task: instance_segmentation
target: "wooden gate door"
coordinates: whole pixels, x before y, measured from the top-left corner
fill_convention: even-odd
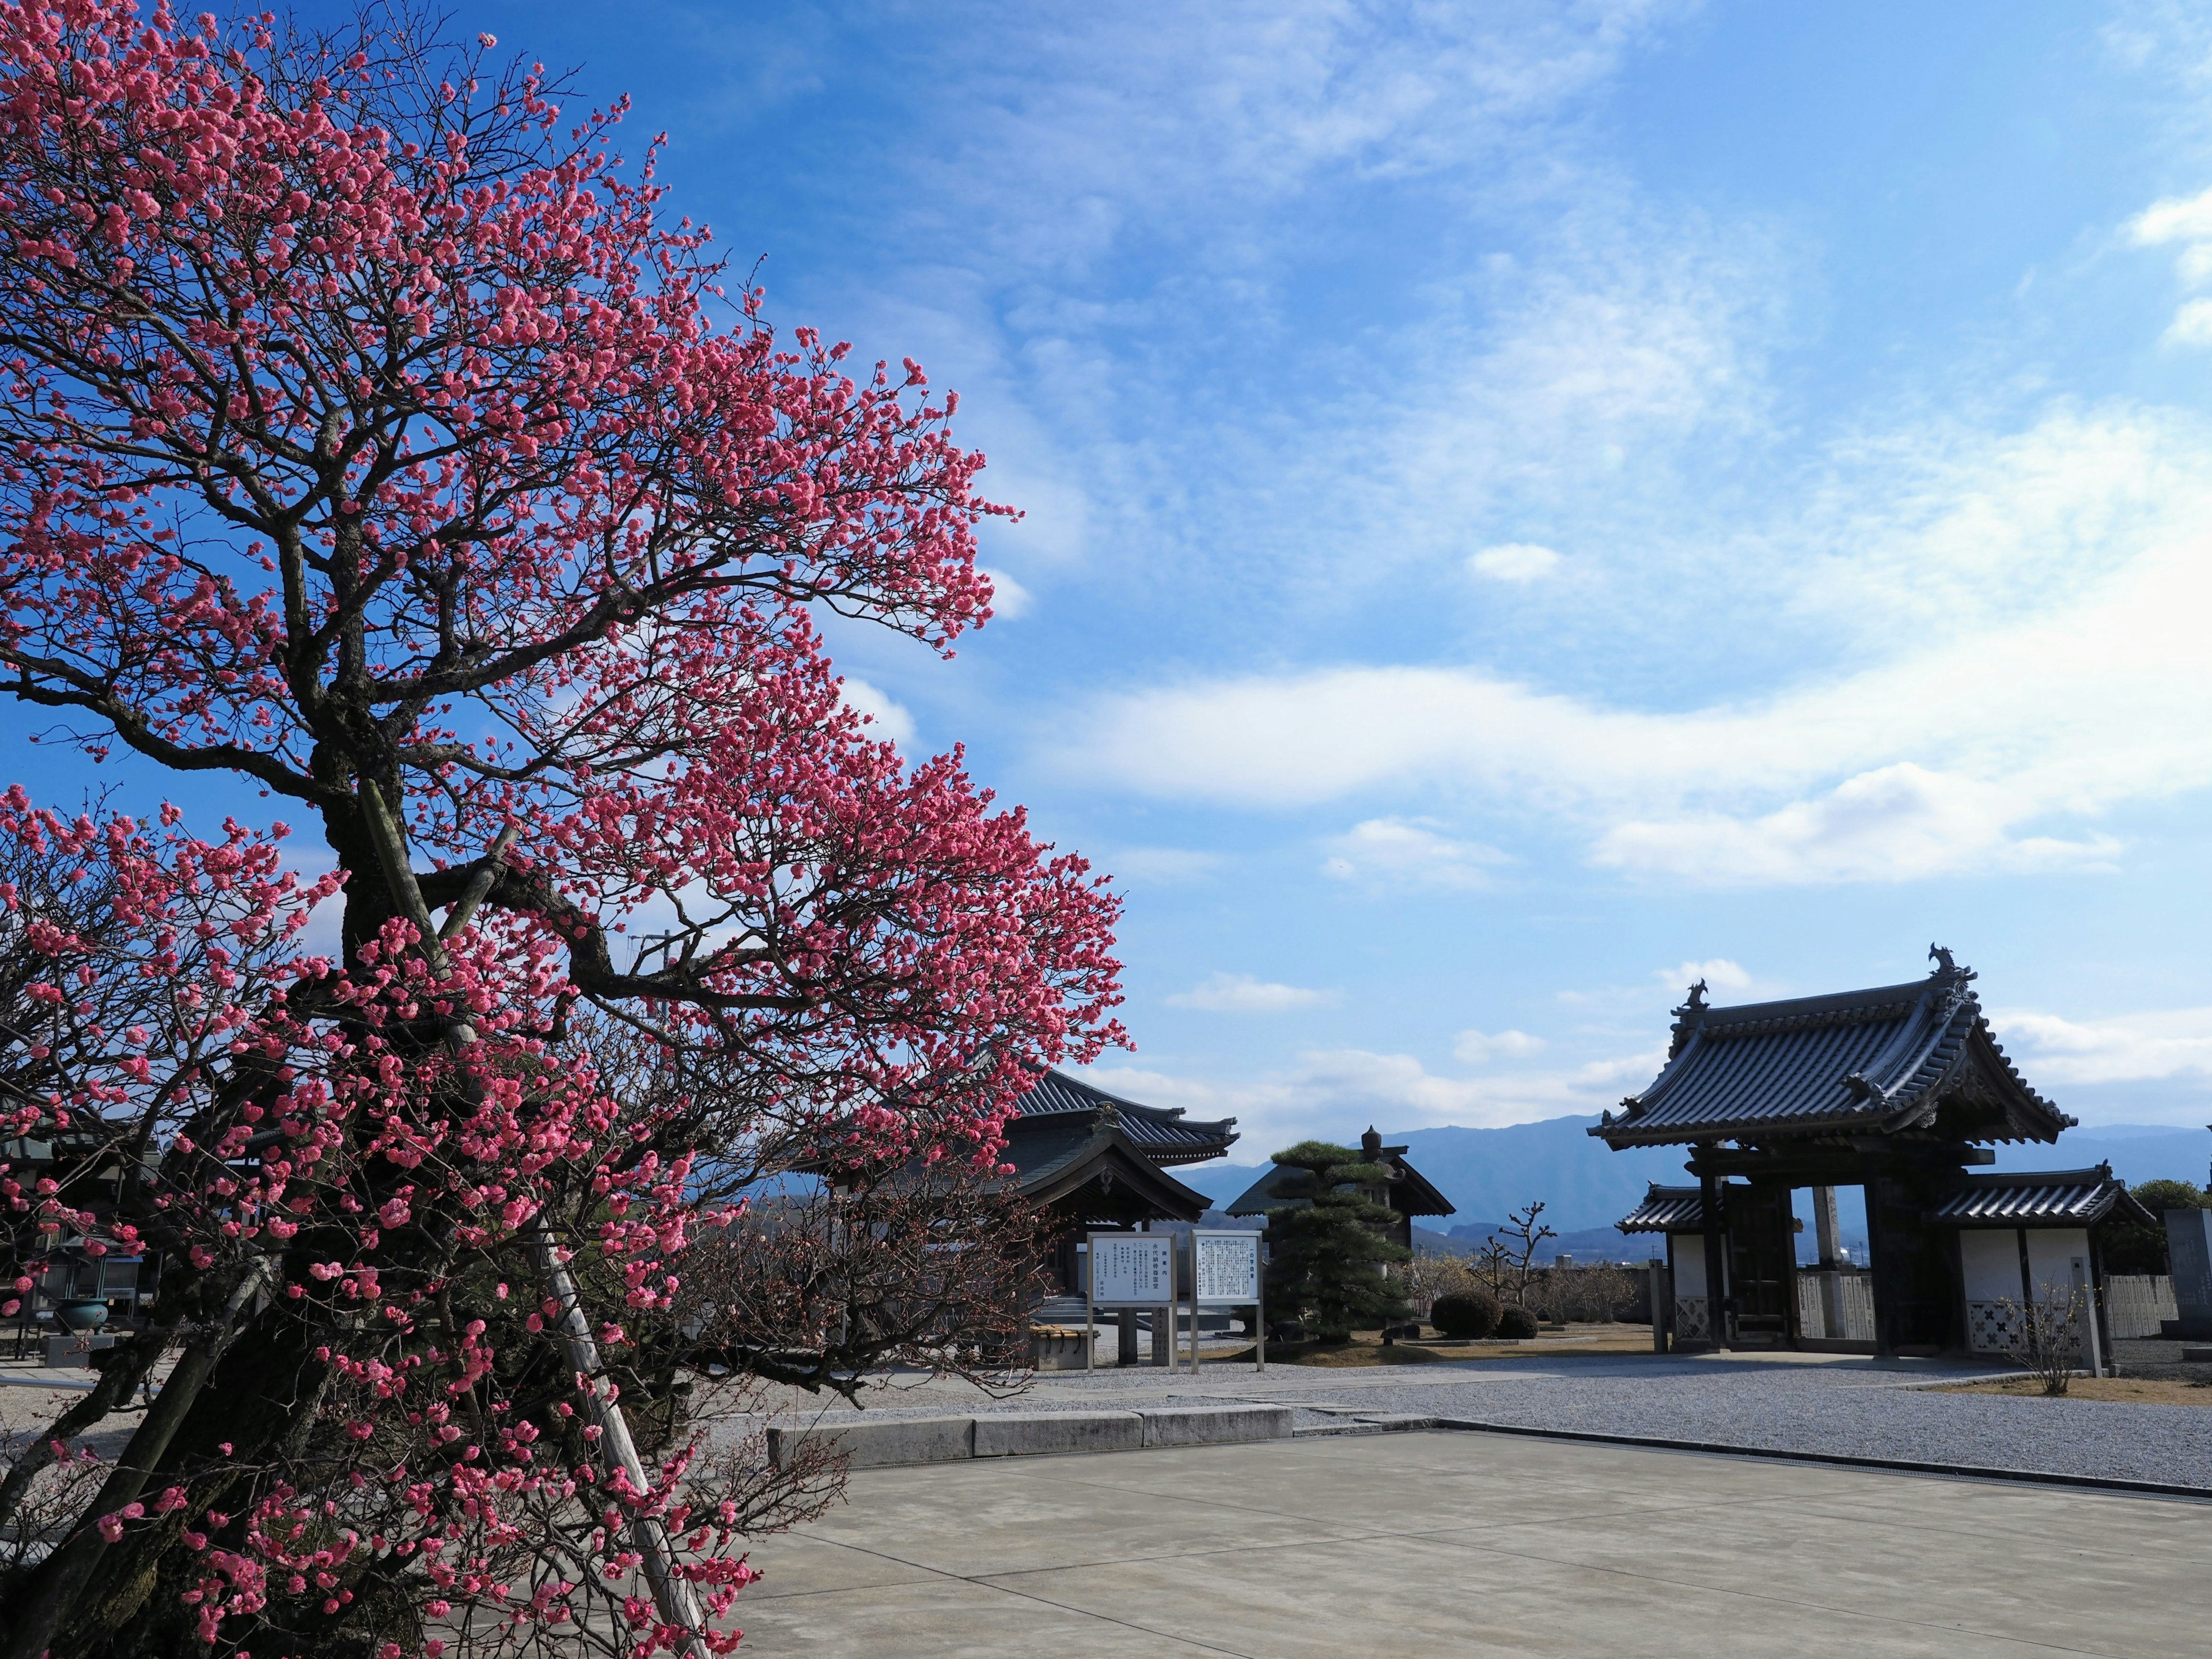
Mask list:
[[[1729,1189],[1727,1215],[1730,1255],[1730,1287],[1739,1334],[1764,1333],[1784,1341],[1793,1338],[1795,1220],[1787,1186],[1765,1184]]]

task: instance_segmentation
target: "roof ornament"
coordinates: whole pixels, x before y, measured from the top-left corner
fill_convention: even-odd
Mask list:
[[[1705,1000],[1708,993],[1708,982],[1702,977],[1688,988],[1687,1000],[1684,1005],[1672,1011],[1678,1017],[1700,1013],[1705,1011],[1709,1006]]]
[[[1938,967],[1931,972],[1936,975],[1948,975],[1956,974],[1959,970],[1951,950],[1931,942],[1929,951],[1929,959],[1937,962]]]
[[[1854,1072],[1841,1079],[1842,1085],[1856,1102],[1863,1103],[1875,1098],[1882,1092],[1861,1073]]]

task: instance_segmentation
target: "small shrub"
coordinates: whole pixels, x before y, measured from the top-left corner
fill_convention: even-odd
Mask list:
[[[2008,1355],[2013,1361],[2035,1376],[2047,1395],[2063,1395],[2068,1392],[2073,1371],[2082,1362],[2082,1333],[2090,1313],[2086,1291],[2076,1286],[2047,1287],[2041,1301],[2021,1304],[2008,1298],[1999,1301],[2008,1327]]]
[[[1502,1339],[1530,1340],[1538,1334],[1538,1323],[1534,1316],[1527,1310],[1517,1306],[1507,1306],[1501,1310],[1497,1325],[1497,1335]]]
[[[1501,1315],[1500,1304],[1486,1293],[1474,1289],[1439,1295],[1431,1304],[1430,1322],[1442,1335],[1458,1340],[1481,1340],[1496,1332]]]

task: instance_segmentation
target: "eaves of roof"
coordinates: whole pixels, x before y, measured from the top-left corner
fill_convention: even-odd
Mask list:
[[[1643,1201],[1614,1224],[1623,1234],[1699,1232],[1704,1228],[1704,1211],[1701,1189],[1697,1187],[1667,1187],[1651,1183]]]
[[[1223,1156],[1237,1139],[1234,1117],[1219,1120],[1189,1120],[1182,1109],[1161,1109],[1126,1099],[1056,1070],[1047,1070],[1016,1103],[1011,1118],[1024,1121],[1059,1116],[1118,1118],[1132,1139],[1156,1164],[1170,1165],[1202,1162]]]
[[[1209,1206],[1206,1197],[1166,1174],[1143,1150],[1134,1146],[1119,1126],[1105,1123],[1044,1164],[1018,1173],[1012,1182],[1021,1198],[1046,1206],[1089,1183],[1110,1169],[1115,1181],[1170,1219],[1194,1220]]]

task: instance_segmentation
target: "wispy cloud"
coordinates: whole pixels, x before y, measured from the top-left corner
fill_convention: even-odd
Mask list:
[[[1991,1024],[2036,1082],[2055,1085],[2095,1085],[2191,1077],[2212,1077],[2212,1007],[2195,1007],[2128,1014],[2087,1021],[2022,1010],[1993,1012]]]
[[[1552,1069],[1518,1067],[1504,1073],[1455,1076],[1432,1072],[1413,1055],[1356,1048],[1313,1049],[1298,1053],[1289,1065],[1234,1084],[1199,1079],[1178,1073],[1120,1066],[1100,1066],[1089,1073],[1101,1085],[1148,1103],[1183,1107],[1197,1116],[1237,1115],[1248,1147],[1263,1152],[1311,1133],[1345,1135],[1370,1120],[1396,1130],[1449,1125],[1490,1127],[1569,1115],[1589,1115],[1615,1105],[1625,1092],[1646,1085],[1666,1059],[1663,1041],[1643,1051]]]
[[[994,620],[1010,621],[1023,617],[1032,610],[1035,601],[1030,591],[1004,571],[979,567],[979,573],[988,578],[993,587],[992,610]]]
[[[1748,989],[1753,982],[1752,975],[1735,961],[1723,957],[1700,961],[1686,961],[1674,967],[1655,970],[1655,976],[1670,989],[1683,989],[1701,980],[1711,989],[1738,992]]]
[[[1364,821],[1328,843],[1331,853],[1322,866],[1325,873],[1338,879],[1399,887],[1477,889],[1490,885],[1498,866],[1511,862],[1505,854],[1482,843],[1453,837],[1436,820],[1389,817]]]
[[[1459,1032],[1453,1047],[1454,1056],[1468,1065],[1480,1065],[1497,1059],[1523,1059],[1542,1052],[1547,1046],[1543,1039],[1517,1030],[1510,1029],[1494,1033],[1486,1033],[1475,1029]]]
[[[1333,1001],[1335,993],[1260,981],[1253,975],[1218,971],[1190,990],[1169,995],[1164,1000],[1170,1006],[1215,1012],[1245,1013],[1273,1013]]]
[[[2212,566],[2200,526],[2212,520],[2212,443],[2191,422],[2131,415],[2093,421],[2061,412],[2048,432],[1983,449],[1983,469],[1954,477],[1943,509],[1913,500],[1849,576],[1856,611],[1890,618],[1889,649],[1851,652],[1847,665],[1771,694],[1677,710],[1648,709],[1541,688],[1476,667],[1347,666],[1194,682],[1108,697],[1088,711],[1084,754],[1108,776],[1144,793],[1263,809],[1424,795],[1538,814],[1601,866],[1729,885],[1905,879],[1957,871],[2108,867],[2124,850],[2100,814],[2212,784]],[[2009,546],[2024,566],[1999,592],[1939,601],[2002,560]],[[1892,571],[1917,544],[1928,565],[1913,592],[1893,591]],[[1373,817],[1377,843],[1414,818]],[[1845,571],[1812,574],[1840,601]]]
[[[911,712],[867,680],[848,674],[843,677],[842,698],[848,706],[872,723],[872,737],[896,743],[903,750],[915,744],[916,730]]]
[[[1473,574],[1492,580],[1522,585],[1553,573],[1559,564],[1559,555],[1553,549],[1535,544],[1508,543],[1486,548],[1470,556],[1467,564]]]

